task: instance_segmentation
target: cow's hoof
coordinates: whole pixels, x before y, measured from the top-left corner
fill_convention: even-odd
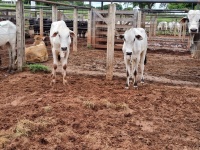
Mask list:
[[[63,85],[66,85],[68,83],[67,80],[63,80]]]
[[[138,89],[138,86],[133,86],[134,89]]]
[[[50,83],[51,87],[52,86],[57,82],[54,80],[52,80]]]
[[[130,88],[127,86],[124,88],[128,90]]]

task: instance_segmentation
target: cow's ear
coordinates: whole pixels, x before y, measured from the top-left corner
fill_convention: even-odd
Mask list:
[[[71,37],[75,37],[75,33],[74,32],[70,30],[69,32]]]
[[[44,41],[46,37],[43,36],[42,39]]]
[[[59,32],[54,32],[52,36],[50,37],[56,37],[58,33]]]
[[[115,35],[120,39],[124,39],[124,34],[119,34],[121,35]]]
[[[189,22],[189,19],[186,17],[184,17],[178,22],[183,23]]]
[[[143,40],[142,36],[140,35],[136,35],[135,37],[139,40]]]

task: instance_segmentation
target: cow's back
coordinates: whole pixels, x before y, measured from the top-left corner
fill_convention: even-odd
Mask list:
[[[1,21],[0,24],[0,34],[1,32],[0,37],[1,40],[0,41],[0,46],[4,45],[8,42],[11,44],[15,44],[16,42],[16,25],[9,21]]]

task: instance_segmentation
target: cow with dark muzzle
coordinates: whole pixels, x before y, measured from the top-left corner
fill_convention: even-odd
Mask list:
[[[182,18],[180,22],[183,23],[187,23],[188,25],[188,30],[190,34],[190,50],[192,53],[192,57],[195,58],[200,58],[200,10],[190,10],[187,15],[187,17]]]
[[[126,89],[129,89],[130,83],[130,78],[134,77],[133,78],[133,86],[136,87],[137,87],[137,81],[138,67],[140,63],[141,73],[141,81],[143,84],[144,80],[144,66],[146,62],[147,45],[147,35],[144,29],[142,28],[132,28],[128,30],[122,35],[119,37],[124,39],[122,50],[124,54],[124,60],[126,68],[127,77],[126,84]]]
[[[64,86],[67,82],[66,77],[66,72],[68,60],[69,55],[70,51],[71,37],[75,36],[74,32],[69,29],[66,25],[64,21],[56,21],[51,24],[50,35],[50,40],[52,48],[53,60],[53,65],[52,74],[53,80],[52,78],[51,84],[54,84],[56,81],[56,70],[58,66],[58,61],[59,55],[61,60],[62,65],[63,81]]]

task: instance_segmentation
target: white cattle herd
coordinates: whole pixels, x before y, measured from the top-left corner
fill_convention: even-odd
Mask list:
[[[167,31],[167,30],[171,32],[176,31],[177,32],[181,32],[181,24],[179,22],[175,21],[170,22],[162,21],[158,23],[157,30],[160,30]]]
[[[122,50],[124,55],[124,62],[125,64],[127,77],[126,82],[126,88],[128,89],[130,86],[130,81],[133,77],[133,86],[137,88],[137,80],[138,68],[140,64],[141,76],[141,82],[144,83],[144,68],[146,61],[147,46],[148,46],[147,40],[147,36],[146,31],[142,28],[132,28],[127,30],[121,35],[119,37],[124,39]],[[56,21],[51,24],[50,35],[50,41],[52,49],[53,59],[52,76],[51,85],[56,84],[56,70],[58,67],[58,61],[61,60],[63,79],[64,86],[67,82],[66,78],[66,74],[68,59],[70,51],[71,37],[77,36],[74,32],[69,29],[64,21]],[[200,19],[200,10],[190,10],[187,15],[188,16],[184,18],[179,22],[175,22],[175,21],[167,23],[168,22],[160,22],[157,27],[158,30],[168,30],[173,31],[176,27],[178,32],[182,29],[180,24],[187,23],[191,41],[191,46],[190,50],[192,51],[192,56],[195,58],[200,58],[200,24],[199,25]],[[16,25],[9,21],[0,21],[0,46],[7,46],[9,53],[9,71],[15,69],[16,55]],[[31,60],[36,59],[40,62],[47,61],[48,55],[46,47],[44,43],[40,37],[40,43],[36,44],[29,48],[26,48],[25,52],[26,56],[26,61],[30,56]],[[44,52],[40,53],[40,48]],[[36,54],[34,53],[34,49],[38,53]]]

